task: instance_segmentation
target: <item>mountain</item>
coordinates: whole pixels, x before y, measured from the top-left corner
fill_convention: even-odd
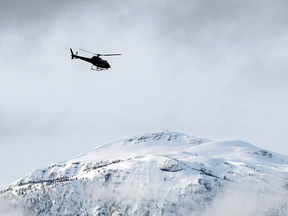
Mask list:
[[[0,215],[31,215],[162,215],[288,215],[288,157],[256,147],[240,140],[223,140],[213,141],[168,131],[154,133],[147,133],[118,140],[99,146],[68,161],[52,164],[45,168],[37,170],[18,180],[0,192],[1,203],[0,208]]]

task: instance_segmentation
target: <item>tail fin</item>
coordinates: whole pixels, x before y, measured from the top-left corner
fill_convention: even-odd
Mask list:
[[[74,54],[71,48],[70,47],[71,55],[71,59],[73,59],[77,57],[77,53],[79,52],[76,52],[76,55]]]
[[[74,59],[75,56],[71,48],[70,47],[71,55],[71,59]]]

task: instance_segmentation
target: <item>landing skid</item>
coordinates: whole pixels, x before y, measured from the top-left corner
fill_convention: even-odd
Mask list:
[[[94,68],[92,64],[91,70],[100,71],[107,70],[107,68],[95,67]]]

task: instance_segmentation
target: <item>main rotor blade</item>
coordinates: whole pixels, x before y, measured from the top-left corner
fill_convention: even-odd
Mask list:
[[[83,49],[79,49],[79,50],[93,54],[97,55],[99,54],[93,53],[91,52]]]
[[[97,55],[104,56],[110,56],[123,55],[121,54],[99,54]]]
[[[99,56],[111,56],[122,55],[120,54],[100,54],[91,52],[83,49],[79,49],[79,50],[93,54]]]

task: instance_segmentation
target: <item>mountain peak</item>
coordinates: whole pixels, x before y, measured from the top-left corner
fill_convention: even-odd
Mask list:
[[[209,142],[209,140],[186,135],[182,133],[165,131],[159,132],[153,132],[140,134],[113,141],[103,145],[98,146],[93,149],[74,158],[69,161],[86,161],[120,159],[131,158],[139,155],[146,154],[165,154],[170,155],[169,153],[175,152],[176,150],[181,151],[186,148],[204,143]]]
[[[177,132],[171,132],[167,130],[166,131],[154,132],[140,134],[132,136],[122,139],[113,142],[123,142],[127,143],[128,142],[136,144],[143,142],[152,141],[186,141],[190,143],[191,144],[199,144],[203,141],[199,138],[196,138],[192,136],[189,136],[185,134]]]

